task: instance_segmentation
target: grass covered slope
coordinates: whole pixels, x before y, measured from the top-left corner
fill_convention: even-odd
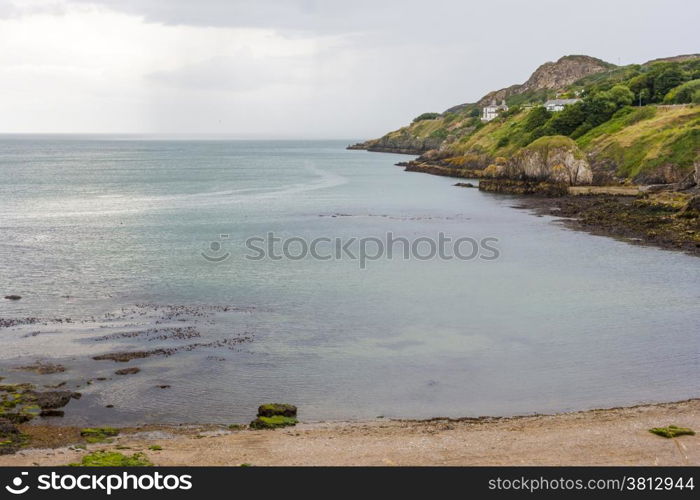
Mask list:
[[[595,174],[596,183],[607,183],[615,180],[626,180],[642,184],[681,182],[693,169],[694,162],[700,160],[700,106],[690,104],[673,106],[653,105],[639,107],[623,106],[608,120],[575,139],[577,147],[571,151],[582,151]],[[492,163],[497,163],[500,158],[513,159],[520,152],[531,148],[546,138],[566,137],[560,134],[542,136],[532,140],[533,123],[537,123],[539,112],[535,108],[496,119],[481,127],[473,133],[445,146],[439,153],[431,155],[446,166],[457,168],[483,168]]]
[[[579,147],[586,151],[593,166],[599,170],[608,169],[618,177],[627,178],[640,183],[678,182],[690,172],[694,163],[700,156],[700,108],[696,105],[685,107],[647,106],[639,108],[623,108],[610,120],[588,132],[577,140]]]

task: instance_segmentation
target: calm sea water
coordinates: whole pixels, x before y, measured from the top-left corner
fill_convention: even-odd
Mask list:
[[[404,417],[502,415],[579,409],[700,397],[700,259],[572,231],[551,219],[513,208],[517,199],[453,187],[455,180],[406,172],[392,164],[407,157],[345,150],[348,141],[282,142],[137,140],[133,138],[25,137],[0,137],[0,293],[22,295],[21,301],[0,300],[0,317],[18,323],[0,328],[0,377],[49,385],[64,382],[85,396],[69,405],[63,422],[243,422],[251,419],[258,404],[274,400],[297,404],[305,420]],[[501,257],[493,261],[379,259],[362,270],[353,259],[249,261],[243,240],[270,232],[282,237],[382,237],[388,232],[411,239],[438,236],[497,237]],[[92,360],[95,355],[121,351],[157,351],[153,356],[124,363]],[[63,364],[66,372],[40,376],[15,368],[38,361]],[[114,376],[115,370],[133,365],[142,370],[136,375]],[[208,262],[202,255],[231,255],[221,263]]]

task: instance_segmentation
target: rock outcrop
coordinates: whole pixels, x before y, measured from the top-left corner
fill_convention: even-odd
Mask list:
[[[548,136],[540,138],[521,150],[511,159],[497,159],[496,163],[486,168],[482,174],[487,178],[545,182],[570,186],[591,184],[593,179],[593,173],[584,155],[572,139],[562,136]]]
[[[412,135],[408,127],[386,135],[378,139],[374,139],[348,146],[348,149],[354,149],[365,150],[375,152],[385,152],[402,154],[419,155],[431,150],[438,149],[443,141],[441,138],[427,137],[423,138]]]
[[[538,67],[525,83],[504,88],[487,94],[476,103],[478,107],[482,107],[494,100],[498,102],[511,96],[522,94],[529,91],[544,90],[555,90],[563,88],[586,76],[609,70],[615,67],[614,65],[593,57],[582,55],[567,55],[554,62],[547,62]],[[449,110],[456,110],[465,105],[460,105]]]

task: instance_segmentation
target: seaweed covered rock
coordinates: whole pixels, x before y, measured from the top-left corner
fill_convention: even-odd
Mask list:
[[[543,182],[524,180],[498,179],[482,179],[479,184],[479,190],[484,191],[497,193],[521,195],[537,195],[547,197],[558,197],[568,195],[568,187],[566,184],[549,182]]]
[[[22,435],[10,420],[4,418],[0,418],[0,455],[11,454],[18,450],[22,443]]]
[[[259,417],[254,420],[250,423],[250,429],[273,429],[290,426],[294,426],[299,422],[295,417],[273,416],[271,417]]]
[[[257,418],[250,423],[250,429],[272,429],[296,425],[299,421],[296,419],[297,411],[296,406],[288,404],[275,403],[261,405],[258,409],[258,413]]]
[[[140,467],[153,465],[144,453],[136,453],[130,456],[125,455],[119,452],[102,450],[93,452],[82,457],[81,462],[75,463],[70,463],[69,466],[96,467]]]
[[[297,409],[296,406],[290,404],[274,403],[270,403],[259,406],[258,411],[258,416],[270,417],[275,416],[296,417],[297,413]]]
[[[0,386],[0,418],[4,418],[15,423],[22,423],[40,415],[47,410],[56,410],[65,406],[74,398],[79,398],[81,394],[70,391],[46,391],[42,392],[34,390],[34,386],[30,384],[5,384]]]
[[[85,438],[88,443],[94,443],[111,442],[111,438],[119,435],[119,430],[111,427],[101,427],[97,428],[85,428],[81,430],[80,435]]]
[[[674,438],[679,436],[688,435],[694,436],[695,432],[691,428],[679,427],[674,425],[670,425],[666,427],[661,427],[649,429],[649,432],[662,437],[667,438]]]

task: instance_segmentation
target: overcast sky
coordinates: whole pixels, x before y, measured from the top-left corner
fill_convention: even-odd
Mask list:
[[[216,134],[264,138],[370,138],[405,124],[422,111],[441,111],[455,104],[476,100],[488,91],[524,81],[539,64],[570,54],[588,54],[620,65],[661,57],[700,51],[700,2],[692,0],[562,1],[324,0],[0,0],[0,132]]]

